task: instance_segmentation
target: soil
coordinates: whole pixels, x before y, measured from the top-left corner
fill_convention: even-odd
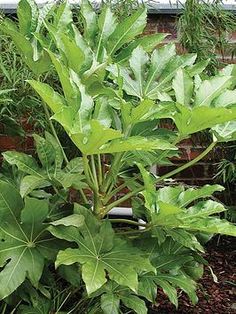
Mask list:
[[[170,303],[162,291],[158,291],[157,303],[149,312],[149,314],[181,314],[189,313],[194,314],[231,314],[236,313],[236,239],[229,237],[220,237],[222,238],[215,237],[207,246],[205,257],[208,261],[213,271],[217,278],[218,282],[214,282],[213,277],[209,268],[205,267],[204,277],[199,281],[198,295],[199,301],[197,305],[193,306],[186,295],[182,294],[180,297],[178,310]]]

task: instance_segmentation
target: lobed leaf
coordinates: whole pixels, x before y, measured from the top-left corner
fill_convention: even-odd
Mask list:
[[[0,275],[1,284],[0,289],[0,299],[3,299],[11,294],[28,278],[33,285],[37,286],[39,280],[42,274],[44,266],[44,259],[53,259],[56,250],[54,246],[55,244],[47,233],[43,222],[46,218],[48,213],[48,205],[46,201],[28,198],[23,202],[18,192],[8,183],[4,182],[0,182],[0,213],[1,217],[0,228],[0,264],[1,268]]]
[[[125,44],[129,42],[135,37],[140,34],[141,34],[146,24],[146,21],[147,9],[143,7],[139,9],[132,15],[123,20],[122,22],[118,24],[109,39],[107,50],[110,55],[114,55],[116,52],[118,50]]]

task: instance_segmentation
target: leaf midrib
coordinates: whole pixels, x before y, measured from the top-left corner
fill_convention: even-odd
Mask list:
[[[133,27],[135,23],[136,21],[137,23],[137,21],[143,13],[143,10],[139,15],[135,22],[131,24],[131,26],[126,30],[127,31],[123,33],[123,36],[120,36],[118,40],[115,45],[115,47],[114,45],[110,53],[112,55],[115,50],[117,47],[117,45],[118,47],[121,41],[122,43],[122,41],[128,33]]]
[[[18,227],[22,234],[25,238],[28,243],[29,241],[29,240],[25,233],[21,227],[12,210],[5,198],[1,192],[0,191],[0,195],[7,208],[10,212]],[[21,241],[23,241],[22,239]]]

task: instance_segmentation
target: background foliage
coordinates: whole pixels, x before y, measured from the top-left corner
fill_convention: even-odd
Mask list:
[[[227,57],[231,55],[234,59],[235,49],[235,44],[231,44],[229,41],[229,37],[232,32],[236,30],[236,20],[235,15],[231,12],[227,11],[222,8],[222,1],[216,0],[212,2],[195,0],[187,0],[184,5],[184,9],[179,19],[178,25],[181,45],[189,52],[196,52],[198,55],[198,61],[209,59],[210,61],[207,70],[213,74],[217,72],[217,69],[227,62]]]

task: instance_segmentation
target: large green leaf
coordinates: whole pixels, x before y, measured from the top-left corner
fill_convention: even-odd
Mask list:
[[[145,87],[145,91],[148,92],[150,91],[151,87],[157,78],[159,78],[170,61],[176,54],[175,45],[171,44],[162,47],[153,51],[151,58],[151,64],[149,72],[147,78],[147,82]]]
[[[46,225],[42,224],[48,214],[48,206],[47,202],[29,198],[26,199],[24,204],[18,192],[9,184],[4,182],[0,182],[0,214],[1,218],[0,227],[0,235],[1,239],[0,246],[0,265],[1,269],[0,274],[1,285],[0,290],[0,299],[5,298],[18,288],[24,281],[27,277],[36,287],[42,274],[45,258],[54,258],[56,251],[54,245],[54,240],[46,230]]]
[[[108,276],[119,284],[130,287],[132,290],[136,291],[138,286],[138,273],[144,270],[153,269],[148,260],[141,255],[139,250],[133,247],[124,240],[122,240],[115,236],[113,229],[108,221],[104,222],[100,225],[96,221],[96,217],[91,220],[91,215],[87,211],[83,227],[78,228],[57,226],[59,227],[50,227],[50,232],[59,238],[74,242],[80,247],[78,248],[69,248],[64,251],[60,251],[57,258],[56,265],[70,265],[76,263],[82,264],[82,277],[85,283],[88,294],[90,294],[104,285],[107,281]],[[95,224],[92,224],[95,218]]]
[[[101,307],[104,313],[105,314],[119,314],[120,299],[114,294],[110,293],[106,293],[101,296]]]
[[[184,290],[189,296],[193,303],[196,303],[197,299],[196,292],[195,294],[196,286],[195,279],[199,279],[202,274],[202,267],[195,260],[199,256],[192,250],[187,248],[182,244],[179,243],[168,236],[165,237],[163,243],[158,245],[157,236],[153,233],[152,235],[148,235],[137,240],[136,245],[143,248],[144,251],[148,254],[150,259],[156,270],[156,274],[152,273],[144,273],[140,276],[139,287],[139,294],[143,296],[152,302],[155,302],[157,296],[157,286],[161,287],[167,295],[172,303],[177,307],[178,305],[177,288]],[[197,271],[196,273],[187,268],[194,266]]]
[[[140,8],[133,14],[125,19],[120,23],[118,24],[109,39],[107,50],[110,55],[114,55],[116,51],[120,49],[123,45],[129,42],[138,35],[141,34],[146,24],[146,18],[147,12],[146,8]]]
[[[50,68],[51,62],[49,57],[46,51],[42,51],[40,57],[37,61],[34,61],[34,51],[32,46],[29,40],[22,34],[21,34],[17,28],[12,28],[12,24],[7,20],[6,20],[1,24],[0,28],[5,34],[9,35],[15,44],[21,55],[24,61],[35,75],[37,76],[45,72]]]
[[[117,65],[111,66],[107,68],[118,81],[120,76],[123,80],[123,88],[127,94],[143,99],[147,98],[152,99],[158,99],[160,94],[164,91],[169,89],[171,85],[171,81],[175,74],[178,70],[194,63],[196,56],[192,55],[176,56],[175,45],[168,45],[154,50],[150,58],[141,45],[134,49],[129,60],[130,68]]]
[[[61,59],[55,54],[49,51],[48,50],[49,55],[54,66],[57,72],[61,85],[63,89],[64,95],[69,105],[76,107],[76,106],[78,102],[77,100],[78,96],[78,88],[76,88],[75,83],[74,85],[71,79],[70,70],[70,69],[64,65]]]
[[[121,299],[124,305],[129,308],[133,310],[134,310],[135,313],[140,314],[147,314],[147,308],[145,302],[136,296],[132,295],[127,295],[129,296],[122,296]]]
[[[58,160],[56,158],[56,151],[48,141],[41,137],[35,134],[36,144],[38,155],[43,167],[39,167],[39,166],[35,159],[31,156],[24,153],[17,152],[13,151],[8,151],[3,153],[4,159],[11,165],[16,165],[19,170],[28,175],[22,180],[21,185],[21,194],[25,195],[31,192],[33,187],[44,187],[50,185],[49,183],[56,174],[58,167],[62,163],[57,164]]]
[[[84,62],[81,68],[81,73],[83,73],[91,67],[93,60],[93,52],[89,46],[85,39],[81,34],[78,29],[75,25],[72,25],[73,33],[74,31],[74,36],[73,36],[77,46],[84,52]]]
[[[196,55],[194,54],[185,54],[187,55],[177,56],[173,57],[175,58],[171,58],[164,68],[161,73],[161,76],[158,78],[153,78],[152,84],[150,86],[148,90],[146,90],[146,96],[151,99],[157,99],[159,95],[160,92],[167,91],[170,89],[171,82],[175,74],[178,70],[187,66],[193,65],[196,59]]]
[[[160,286],[168,297],[172,304],[173,303],[177,308],[178,303],[177,292],[175,288],[168,281],[158,277],[158,275],[155,275],[151,273],[142,276],[140,281],[139,292],[140,294],[154,302],[155,299],[150,299],[150,297],[152,297],[153,292],[157,290],[157,286]],[[151,294],[147,292],[150,290]],[[155,297],[156,299],[156,295],[155,293]]]
[[[136,295],[128,288],[117,284],[113,281],[110,281],[107,283],[100,289],[94,294],[97,295],[103,293],[101,297],[101,307],[105,314],[112,313],[116,314],[120,312],[119,310],[121,306],[121,302],[122,303],[122,307],[126,306],[125,307],[133,310],[134,313],[142,314],[146,314],[147,312],[147,308],[145,302],[140,298]]]
[[[63,2],[60,4],[62,5],[56,6],[56,10],[54,14],[54,24],[58,31],[63,32],[68,31],[68,28],[71,24],[73,19],[72,15],[72,11],[70,7],[70,3],[67,1]]]
[[[142,47],[137,47],[133,52],[129,61],[130,67],[132,70],[134,74],[134,77],[136,81],[136,91],[138,94],[139,95],[143,95],[143,88],[144,84],[143,77],[143,71],[145,66],[148,61],[148,55],[144,50]]]
[[[216,98],[215,99],[213,103],[214,107],[225,107],[236,104],[236,90],[225,90],[227,91],[223,92]]]
[[[166,274],[157,274],[147,273],[142,276],[140,282],[140,294],[150,297],[150,295],[145,293],[148,291],[156,290],[156,286],[160,286],[168,297],[171,302],[177,307],[178,306],[177,287],[182,289],[190,298],[194,305],[198,300],[195,292],[196,288],[196,283],[189,277],[183,274],[170,274],[172,273]],[[143,289],[147,289],[146,291]]]
[[[40,59],[41,58],[41,54],[43,50],[44,45],[45,43],[47,48],[48,44],[47,39],[44,40],[42,33],[43,33],[43,28],[45,24],[44,24],[48,17],[53,11],[55,12],[56,7],[58,6],[54,4],[56,3],[51,2],[44,4],[44,6],[39,8],[39,13],[37,18],[34,32],[32,32],[33,37],[31,43],[31,44],[33,48],[33,60],[36,61]],[[23,15],[24,17],[24,12]]]
[[[3,156],[6,161],[10,164],[12,165],[16,165],[18,168],[20,170],[28,174],[33,175],[40,178],[44,179],[44,177],[38,165],[33,157],[28,155],[27,154],[13,151],[9,151],[4,153],[3,152]]]
[[[20,193],[22,197],[24,197],[28,195],[33,191],[40,188],[44,188],[51,185],[50,182],[43,178],[37,176],[31,175],[27,175],[21,180],[20,187]]]
[[[100,152],[100,148],[105,144],[110,141],[114,139],[123,137],[123,136],[120,131],[109,128],[106,128],[99,123],[98,121],[94,120],[93,119],[90,123],[90,130],[88,134],[78,133],[71,134],[71,138],[73,141],[81,151],[82,152],[87,155],[97,154]]]
[[[30,84],[40,96],[43,100],[50,108],[54,113],[59,112],[66,104],[65,99],[58,93],[53,90],[48,84],[40,82],[34,80],[30,80],[28,81]]]
[[[201,84],[199,88],[196,93],[195,104],[197,106],[209,106],[214,99],[218,96],[227,88],[231,85],[232,81],[232,80],[231,76],[217,76],[208,80],[204,80]]]
[[[209,197],[215,192],[219,192],[224,190],[224,187],[223,187],[219,185],[206,185],[200,188],[191,188],[185,189],[184,186],[170,187],[166,187],[159,189],[157,193],[158,197],[159,200],[165,203],[170,203],[181,207],[185,207],[190,204],[195,200]]]
[[[108,128],[110,128],[112,123],[112,111],[113,111],[107,97],[103,96],[100,96],[97,100],[95,106],[93,117],[94,120],[98,120],[101,124]]]
[[[142,193],[145,199],[145,205],[147,208],[151,213],[156,213],[154,212],[158,211],[158,207],[156,201],[157,201],[157,197],[156,188],[154,182],[155,182],[154,177],[152,177],[150,173],[141,165],[143,164],[137,164],[137,167],[138,165],[140,171],[143,178],[145,190]]]
[[[116,62],[121,63],[126,61],[130,56],[132,52],[136,47],[140,46],[147,52],[152,52],[154,48],[156,48],[159,43],[163,40],[164,40],[167,35],[168,34],[160,33],[154,33],[156,34],[147,35],[137,38],[133,41],[126,47],[121,50],[119,54],[115,57]]]
[[[131,103],[124,103],[121,105],[121,109],[122,119],[125,126],[129,126],[131,124],[133,125],[139,123],[143,121],[150,120],[155,114],[155,119],[158,114],[158,111],[160,111],[160,117],[163,111],[161,106],[157,106],[154,102],[155,101],[148,100],[144,100],[139,103],[136,107],[133,107]]]
[[[54,148],[51,143],[44,138],[36,134],[33,135],[35,141],[37,154],[40,161],[43,166],[48,171],[54,162],[55,160],[55,152]]]
[[[51,225],[56,226],[61,225],[66,226],[70,226],[79,227],[83,226],[84,222],[84,216],[76,214],[71,214],[73,215],[67,216],[58,220],[52,222]]]
[[[190,76],[193,77],[200,74],[204,71],[207,66],[209,62],[209,58],[208,60],[204,60],[196,63],[193,65],[186,68],[187,71]]]
[[[82,173],[84,169],[83,168],[83,162],[81,157],[77,157],[73,159],[68,162],[65,168],[65,171],[70,173],[75,173],[80,174]]]
[[[196,249],[203,250],[197,242],[196,238],[189,234],[180,231],[179,229],[196,232],[198,231],[212,234],[213,233],[217,233],[235,236],[236,232],[236,227],[232,224],[224,220],[219,219],[211,215],[226,211],[226,208],[220,203],[211,200],[201,201],[188,208],[186,207],[191,204],[196,200],[208,197],[216,191],[222,191],[222,187],[218,185],[211,186],[207,185],[197,190],[192,188],[186,190],[182,187],[166,187],[159,189],[156,194],[156,198],[149,196],[147,209],[149,209],[151,215],[146,216],[148,221],[150,220],[154,228],[162,226],[162,228],[167,228],[166,231],[168,233],[169,228],[177,228],[176,230],[170,231],[169,235],[176,240],[187,247],[191,247]],[[145,198],[149,195],[154,195],[154,191],[151,184],[151,174],[145,173],[145,180],[150,183],[145,185]],[[150,210],[150,208],[157,208],[157,211]],[[149,194],[151,190],[153,194]]]
[[[38,135],[34,135],[36,142],[36,148],[41,165],[41,168],[33,157],[22,153],[10,151],[3,153],[4,158],[9,164],[14,165],[26,175],[20,182],[20,194],[24,197],[32,194],[32,192],[49,186],[53,186],[59,188],[69,189],[71,187],[78,188],[78,189],[87,187],[84,181],[84,176],[82,175],[83,169],[81,158],[72,159],[63,169],[63,158],[61,148],[53,136],[46,131],[45,138],[41,137]]]
[[[98,26],[97,25],[97,16],[91,5],[89,1],[85,0],[82,0],[81,5],[81,14],[83,18],[84,22],[84,35],[85,39],[89,41],[91,43],[93,43],[96,35]]]
[[[156,226],[161,226],[169,228],[178,228],[196,232],[198,231],[207,233],[212,234],[216,233],[229,235],[234,236],[236,235],[236,227],[231,223],[225,220],[222,220],[210,215],[222,212],[226,210],[223,205],[214,201],[210,201],[201,202],[187,209],[181,208],[176,206],[171,203],[164,203],[160,201],[158,204],[159,206],[159,212],[152,215],[153,224]]]
[[[172,150],[175,150],[176,148],[168,142],[164,140],[160,139],[151,138],[147,138],[139,136],[133,136],[127,139],[113,140],[108,144],[101,146],[97,152],[104,153],[113,153],[129,151],[145,151],[164,150],[168,149]]]
[[[17,10],[17,14],[19,27],[19,31],[26,39],[30,41],[32,47],[33,53],[33,61],[35,62],[40,60],[42,56],[43,50],[40,43],[39,36],[41,39],[41,30],[48,15],[51,10],[56,7],[53,2],[45,4],[43,8],[39,8],[34,0],[20,0]]]
[[[230,121],[223,124],[220,124],[213,127],[212,130],[214,134],[219,142],[223,142],[234,141],[236,138],[236,121]]]
[[[50,132],[45,132],[45,139],[47,143],[49,143],[50,143],[54,150],[54,156],[55,154],[54,163],[54,174],[56,174],[57,170],[60,169],[61,169],[63,162],[64,159],[61,146],[60,145],[54,136],[49,133]]]
[[[36,30],[37,25],[38,13],[38,9],[37,5],[34,0],[21,0],[17,8],[17,14],[19,25],[19,27],[20,33],[26,36],[30,36],[31,37],[33,32]]]
[[[73,76],[76,81],[76,85],[78,90],[80,99],[79,99],[73,104],[69,103],[69,106],[66,106],[58,112],[52,117],[61,124],[66,130],[70,134],[82,133],[89,128],[89,122],[93,110],[94,104],[92,97],[86,93],[85,86],[81,84],[79,79],[75,73],[73,73]]]
[[[192,97],[193,89],[193,83],[191,78],[188,74],[184,69],[179,69],[181,70],[178,70],[173,81],[173,88],[175,92],[176,101],[181,104],[186,105],[184,106],[189,106]]]
[[[193,304],[196,304],[198,300],[195,290],[196,290],[196,286],[195,282],[188,277],[184,275],[180,275],[162,274],[158,274],[156,279],[154,280],[161,285],[161,282],[165,281],[170,283],[177,287],[180,287],[190,298]]]
[[[195,133],[199,131],[204,130],[208,128],[211,128],[216,125],[236,119],[236,109],[216,108],[204,106],[199,106],[192,109],[179,104],[175,104],[178,110],[173,115],[173,119],[181,135],[184,136]]]
[[[115,66],[111,66],[107,68],[117,79],[122,78],[123,82],[123,88],[127,94],[138,97],[138,98],[142,99],[142,95],[140,95],[138,91],[140,90],[138,83],[134,79],[130,77],[130,74],[127,68]]]
[[[181,244],[185,247],[189,248],[193,250],[197,250],[201,252],[204,252],[204,250],[200,243],[198,241],[195,235],[186,231],[187,230],[175,229],[169,229],[165,232],[175,241],[176,241]]]
[[[104,53],[105,55],[104,47],[109,37],[114,31],[117,26],[117,23],[115,15],[114,15],[109,6],[104,6],[98,20],[98,24],[99,32],[98,37],[97,48],[96,59],[99,61],[103,61]]]
[[[69,67],[70,68],[77,73],[79,73],[83,65],[85,58],[85,56],[83,50],[76,44],[75,40],[71,40],[67,35],[63,34],[60,35],[60,36],[62,44],[62,48]]]

